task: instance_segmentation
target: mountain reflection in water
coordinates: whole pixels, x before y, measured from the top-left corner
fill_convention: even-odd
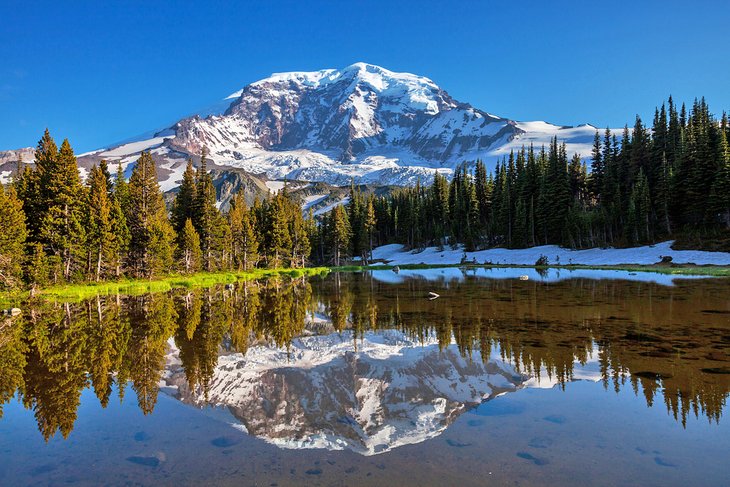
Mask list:
[[[650,406],[663,402],[669,414],[684,424],[689,415],[705,416],[712,422],[720,422],[730,388],[730,281],[719,279],[685,281],[671,287],[648,282],[578,279],[547,283],[466,276],[434,282],[414,276],[387,283],[366,274],[335,274],[322,278],[239,283],[233,292],[219,288],[127,297],[109,296],[78,303],[32,303],[19,317],[0,324],[0,407],[17,395],[24,407],[33,411],[40,433],[47,440],[59,432],[66,439],[74,428],[82,390],[90,386],[103,407],[115,393],[125,400],[130,387],[143,413],[153,412],[160,390],[194,406],[225,406],[248,432],[280,446],[344,448],[370,455],[438,435],[460,414],[486,400],[523,387],[565,386],[567,382],[587,377],[617,391],[628,386]],[[437,291],[442,297],[429,302],[428,291]]]

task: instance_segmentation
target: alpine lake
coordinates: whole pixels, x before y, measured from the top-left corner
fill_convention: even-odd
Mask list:
[[[730,421],[725,415],[730,387],[730,278],[686,278],[639,272],[445,268],[439,269],[338,273],[306,278],[274,278],[217,287],[132,296],[103,296],[75,303],[40,300],[25,304],[20,316],[0,320],[0,485],[193,485],[322,486],[621,485],[730,485]]]

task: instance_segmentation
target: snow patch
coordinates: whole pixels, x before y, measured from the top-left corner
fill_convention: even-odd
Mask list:
[[[629,248],[598,248],[575,250],[552,245],[534,247],[523,249],[512,249],[496,248],[466,253],[460,245],[455,249],[447,248],[440,250],[433,246],[417,252],[407,251],[402,245],[396,244],[382,246],[373,250],[373,259],[386,261],[391,264],[460,264],[463,258],[469,263],[485,264],[486,263],[512,265],[534,265],[538,258],[545,255],[551,265],[594,265],[598,266],[615,265],[648,265],[660,262],[663,256],[671,256],[673,263],[705,265],[730,265],[730,253],[688,250],[675,250],[671,248],[673,241],[668,241],[652,245]]]

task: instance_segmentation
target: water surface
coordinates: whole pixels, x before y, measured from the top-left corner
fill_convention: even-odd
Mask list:
[[[240,284],[232,291],[218,288],[129,297],[104,297],[78,303],[32,303],[20,318],[3,322],[0,332],[0,485],[112,484],[333,485],[726,485],[730,432],[724,415],[730,383],[730,280],[698,279],[674,281],[663,275],[618,273],[535,275],[523,282],[505,270],[469,272],[447,269],[395,273],[388,271]],[[429,301],[429,291],[441,295]]]

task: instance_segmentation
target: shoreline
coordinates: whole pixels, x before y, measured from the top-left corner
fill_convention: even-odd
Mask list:
[[[97,296],[113,295],[117,294],[128,295],[136,295],[163,292],[184,288],[204,288],[222,284],[241,282],[280,276],[294,278],[327,274],[330,269],[326,267],[258,269],[249,271],[202,272],[189,275],[174,275],[151,279],[127,279],[119,281],[105,281],[85,283],[76,283],[57,285],[41,288],[34,297],[49,300],[59,299],[68,301],[88,299]],[[30,298],[30,292],[26,290],[6,293],[0,293],[0,303],[4,309],[10,302],[24,301]]]
[[[299,277],[325,275],[331,272],[357,272],[393,270],[416,270],[457,268],[462,269],[517,269],[534,270],[538,272],[552,269],[573,271],[580,270],[642,272],[667,275],[709,277],[730,277],[730,265],[663,264],[642,265],[638,264],[614,265],[583,265],[579,264],[538,266],[525,264],[401,264],[376,263],[367,266],[353,265],[334,267],[286,268],[276,269],[260,269],[244,272],[224,272],[198,273],[187,276],[177,275],[149,280],[138,279],[118,281],[109,281],[51,286],[39,290],[35,297],[48,300],[63,300],[68,301],[88,299],[93,297],[119,294],[124,295],[136,295],[163,292],[184,288],[204,288],[224,284],[276,277]],[[0,293],[0,307],[6,308],[15,303],[30,299],[29,291],[17,291],[9,293]]]

